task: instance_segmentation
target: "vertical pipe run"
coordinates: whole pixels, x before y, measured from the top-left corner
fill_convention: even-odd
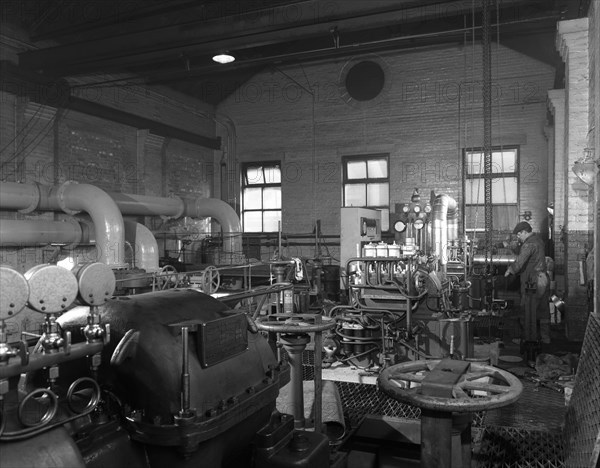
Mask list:
[[[307,344],[310,340],[309,335],[301,335],[281,334],[280,341],[287,353],[290,367],[290,396],[294,420],[294,427],[297,429],[304,429],[305,425],[304,402],[303,382],[302,371],[302,354],[305,349]]]
[[[421,449],[420,466],[423,468],[452,468],[452,413],[430,410],[423,408],[421,410]]]
[[[189,331],[189,327],[181,327],[182,339],[182,355],[181,394],[181,406],[180,415],[183,417],[188,416],[190,412],[190,385],[189,362],[189,349],[188,345]]]
[[[320,433],[322,428],[322,394],[323,390],[322,377],[322,332],[315,332],[314,339],[314,432]],[[317,315],[315,317],[315,324],[319,324],[321,321],[321,316]]]

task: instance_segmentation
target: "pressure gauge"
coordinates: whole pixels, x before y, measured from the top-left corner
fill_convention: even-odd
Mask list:
[[[24,276],[13,268],[7,265],[0,265],[0,320],[6,320],[14,317],[23,310],[29,298],[29,286]]]
[[[108,301],[114,292],[116,285],[116,279],[114,273],[110,267],[102,263],[97,262],[95,263],[90,263],[77,266],[73,271],[77,279],[79,287],[79,299],[90,306],[101,305]]]
[[[424,221],[421,219],[416,219],[413,224],[415,228],[415,229],[419,230],[423,228],[424,226]]]
[[[30,290],[29,301],[29,306],[36,311],[46,314],[61,312],[73,303],[78,293],[78,285],[77,280],[71,271],[57,265],[46,264],[35,266],[26,272],[24,275],[28,282]]]
[[[406,228],[406,223],[400,220],[399,220],[394,223],[394,229],[395,231],[400,233],[404,231]]]
[[[418,205],[414,205],[413,210],[415,213],[419,213],[421,212],[421,208],[420,205],[416,204]]]

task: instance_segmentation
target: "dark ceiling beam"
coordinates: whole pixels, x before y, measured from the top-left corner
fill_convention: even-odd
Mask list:
[[[146,0],[126,1],[116,0],[112,2],[108,0],[87,2],[83,0],[79,2],[69,2],[59,17],[71,18],[75,19],[79,16],[82,21],[78,22],[68,21],[56,21],[46,22],[38,20],[31,33],[31,40],[36,41],[61,38],[65,36],[73,36],[82,32],[86,34],[97,30],[99,34],[107,33],[112,29],[114,34],[115,19],[119,28],[131,27],[133,21],[151,16],[156,16],[160,18],[162,14],[186,7],[186,5],[198,7],[198,2],[194,0],[169,0],[168,4],[163,3],[155,4],[150,3]],[[72,10],[70,14],[66,11],[66,7]],[[64,2],[64,0],[58,0],[57,5]],[[97,12],[91,8],[98,8]]]
[[[64,4],[65,0],[57,0],[53,3],[52,0],[48,0],[43,6],[42,4],[42,10],[38,16],[29,24],[29,28],[33,35],[43,24],[47,23],[48,19],[52,17],[58,12],[65,13],[69,11],[74,4],[70,2],[70,3],[66,5]]]
[[[382,11],[373,12],[373,6],[366,2],[349,2],[345,0],[344,14],[330,15],[316,19],[308,13],[323,2],[311,1],[301,4],[307,16],[295,22],[278,21],[273,18],[285,18],[285,7],[278,7],[250,15],[241,15],[166,27],[161,29],[60,46],[22,53],[19,57],[20,63],[25,68],[50,72],[64,76],[102,70],[108,70],[154,63],[179,57],[187,57],[200,54],[210,54],[223,49],[238,50],[309,38],[330,36],[330,29],[337,26],[343,44],[344,32],[381,27],[390,27],[416,20],[440,19],[444,14],[456,15],[469,14],[475,3],[471,0],[458,0],[450,2],[424,2],[407,8],[406,2],[398,2]],[[504,0],[502,4],[503,8],[516,7],[525,3],[539,5],[540,1]]]
[[[217,150],[221,149],[221,137],[211,138],[143,117],[90,101],[70,96],[65,107],[71,110],[133,127],[139,129],[146,129],[156,135],[172,138],[191,143],[210,149]]]
[[[218,16],[225,17],[221,12],[227,12],[250,13],[254,14],[265,6],[256,1],[224,0],[168,0],[156,4],[150,3],[146,0],[131,0],[127,1],[115,0],[112,8],[105,7],[107,0],[86,0],[99,9],[95,17],[90,21],[85,20],[86,1],[80,0],[76,5],[85,11],[79,13],[83,22],[61,22],[53,27],[49,24],[46,29],[33,36],[32,40],[56,39],[75,36],[80,33],[85,37],[93,39],[154,30],[159,34],[168,26],[182,26],[212,19]],[[314,0],[262,0],[262,3],[267,3],[270,9],[284,4],[288,7],[293,4],[310,2]],[[197,19],[190,21],[191,17]]]
[[[198,79],[209,79],[218,73],[222,73],[225,67],[229,73],[236,72],[252,67],[264,66],[339,58],[357,54],[361,54],[393,49],[398,50],[410,50],[426,46],[452,42],[463,43],[466,34],[474,33],[478,39],[480,35],[481,25],[435,31],[426,33],[400,36],[386,39],[347,45],[343,46],[271,55],[257,58],[238,61],[225,65],[210,65],[193,67],[189,70],[167,71],[158,71],[147,74],[146,83],[150,85],[171,83],[175,81],[182,81]],[[509,21],[499,24],[492,24],[493,28],[503,28],[522,27],[527,25],[532,34],[536,34],[555,31],[557,17],[554,15],[549,16],[526,18],[521,20]],[[521,37],[521,41],[527,41],[527,37]]]
[[[0,84],[1,91],[25,97],[38,104],[67,109],[139,129],[146,129],[156,135],[177,139],[218,151],[221,147],[221,137],[212,138],[182,129],[137,115],[73,96],[70,86],[66,80],[62,79],[57,80],[40,74],[21,69],[10,61],[0,61],[0,72],[3,78]]]

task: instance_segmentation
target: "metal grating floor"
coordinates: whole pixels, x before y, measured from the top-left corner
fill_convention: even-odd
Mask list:
[[[564,402],[564,394],[545,387],[538,387],[529,381],[521,380],[524,390],[517,402],[505,407],[487,411],[484,417],[484,426],[491,426],[510,427],[521,430],[544,431],[562,431],[566,409]]]
[[[566,466],[563,457],[563,451],[562,434],[544,431],[536,431],[511,427],[485,426],[479,436],[480,440],[474,440],[473,451],[473,459],[477,464],[477,468],[560,468]]]
[[[358,426],[362,419],[366,414],[389,416],[408,419],[420,419],[420,409],[412,406],[404,404],[390,398],[378,391],[377,387],[372,385],[344,382],[336,382],[344,410],[349,420],[350,427],[354,428]]]
[[[570,405],[566,414],[564,435],[565,441],[565,458],[569,467],[589,467],[600,465],[598,451],[600,451],[600,338],[600,317],[590,313],[580,358]]]
[[[563,394],[522,379],[524,391],[520,399],[512,405],[495,410],[475,414],[473,421],[473,466],[480,468],[534,468],[593,467],[597,464],[598,438],[600,434],[600,336],[600,318],[591,314],[588,324],[579,362],[575,386],[569,407],[565,407]],[[349,428],[356,428],[367,414],[418,420],[420,416],[420,409],[396,401],[379,392],[376,386],[349,382],[336,382]],[[303,358],[303,375],[305,380],[312,379],[314,358],[312,351],[305,351]],[[495,324],[484,323],[482,328],[490,330]],[[504,324],[504,329],[510,329],[509,324]]]

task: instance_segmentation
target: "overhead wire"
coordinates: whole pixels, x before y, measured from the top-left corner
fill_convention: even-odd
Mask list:
[[[17,150],[15,152],[7,161],[4,161],[0,167],[0,173],[4,173],[3,172],[6,166],[18,158],[23,154],[23,158],[18,162],[17,166],[24,162],[24,160],[29,153],[35,149],[48,134],[52,131],[54,123],[56,119],[59,114],[59,110],[57,109],[52,118],[51,117],[44,126],[28,143]],[[28,152],[26,151],[33,145],[34,145],[32,149]],[[28,120],[31,120],[35,117],[33,116]]]
[[[34,113],[27,121],[25,124],[14,136],[5,146],[0,149],[0,154],[4,152],[8,147],[16,141],[21,134],[25,132],[30,123],[32,123],[35,118],[44,106],[40,105]]]

